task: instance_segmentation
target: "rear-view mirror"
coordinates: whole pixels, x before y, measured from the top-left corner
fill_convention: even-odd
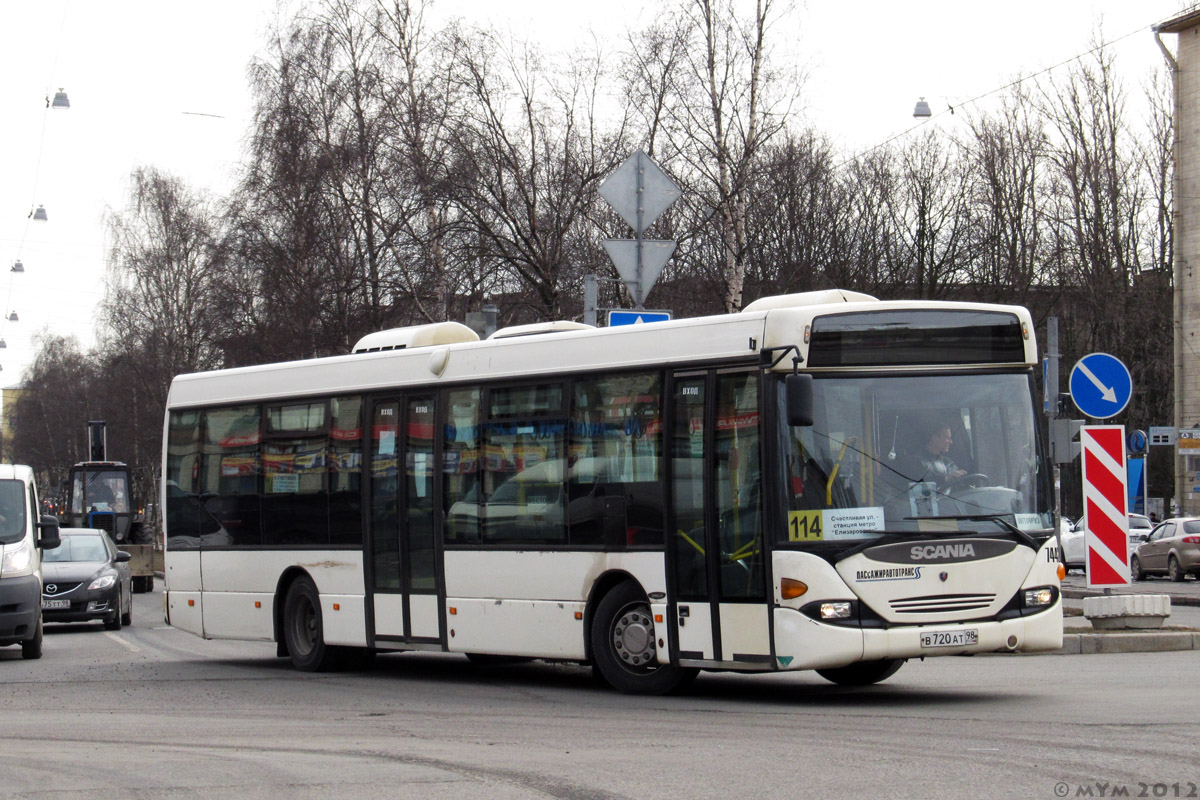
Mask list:
[[[43,550],[52,550],[57,548],[61,545],[61,540],[59,532],[59,520],[55,517],[51,515],[41,515],[39,519],[38,526],[39,535],[37,545]]]
[[[785,382],[786,400],[786,416],[788,425],[796,427],[809,427],[814,424],[813,415],[813,380],[811,375],[794,373],[786,376]]]

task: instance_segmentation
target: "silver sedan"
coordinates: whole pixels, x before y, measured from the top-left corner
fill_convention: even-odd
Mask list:
[[[1131,573],[1134,580],[1142,580],[1148,575],[1165,575],[1175,582],[1183,581],[1186,574],[1192,573],[1200,580],[1200,518],[1171,518],[1159,524],[1137,548],[1130,560]]]

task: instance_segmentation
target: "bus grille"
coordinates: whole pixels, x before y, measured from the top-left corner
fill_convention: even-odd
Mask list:
[[[890,607],[894,612],[909,614],[925,614],[967,611],[987,608],[995,602],[996,594],[948,594],[903,598],[890,601]]]

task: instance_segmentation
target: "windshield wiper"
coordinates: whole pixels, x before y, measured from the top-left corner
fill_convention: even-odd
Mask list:
[[[945,520],[968,521],[989,521],[999,524],[1020,541],[1036,551],[1039,547],[1039,543],[1032,537],[1006,519],[1011,514],[992,513],[994,514],[948,515],[937,515],[905,517],[906,520]]]

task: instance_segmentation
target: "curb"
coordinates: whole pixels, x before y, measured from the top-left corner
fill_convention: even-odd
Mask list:
[[[1084,654],[1103,654],[1200,650],[1200,632],[1182,631],[1161,631],[1159,632],[1135,632],[1111,634],[1093,633],[1064,633],[1062,649],[1053,654],[1061,655]]]

